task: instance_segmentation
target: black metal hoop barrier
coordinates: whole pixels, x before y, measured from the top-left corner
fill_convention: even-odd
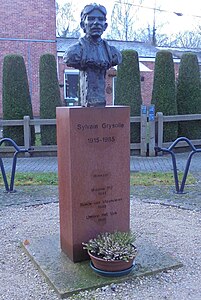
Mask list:
[[[19,153],[24,153],[34,149],[20,149],[18,146],[12,139],[8,138],[4,138],[0,140],[0,146],[1,146],[3,142],[9,142],[15,149],[16,150],[13,156],[12,168],[11,173],[11,177],[10,184],[9,186],[8,182],[4,166],[2,158],[0,156],[0,166],[3,179],[6,191],[7,192],[15,192],[14,187],[15,174],[17,161],[17,157]]]
[[[155,151],[158,152],[165,152],[171,154],[173,167],[174,177],[176,192],[178,194],[182,194],[184,193],[184,189],[188,173],[191,161],[192,158],[195,153],[197,153],[201,152],[201,149],[197,149],[188,138],[184,137],[179,137],[181,138],[178,138],[172,143],[170,147],[167,148],[155,147]],[[176,156],[174,152],[171,150],[181,141],[185,141],[190,147],[192,149],[188,156],[184,172],[183,176],[180,187],[179,185],[178,174],[177,169]]]

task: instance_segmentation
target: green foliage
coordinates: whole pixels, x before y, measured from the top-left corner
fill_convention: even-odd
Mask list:
[[[43,185],[58,185],[58,178],[57,173],[52,172],[44,173],[28,173],[30,172],[23,173],[17,172],[15,175],[15,186],[24,186]],[[0,178],[0,186],[3,186],[4,184],[3,178],[1,176]],[[12,174],[7,174],[8,181],[10,181],[11,175]]]
[[[182,115],[185,114],[201,114],[201,85],[199,68],[197,56],[191,53],[186,53],[182,55],[180,64],[178,80],[177,85],[177,96],[178,114]],[[190,139],[201,139],[201,121],[185,121],[183,122],[179,122],[179,136],[184,136]]]
[[[25,115],[33,118],[31,99],[29,91],[28,80],[24,60],[21,55],[10,54],[4,57],[3,66],[3,120],[22,120]],[[3,130],[3,136],[8,137],[12,139],[20,146],[24,145],[24,134],[22,126],[5,126]],[[31,145],[34,145],[35,139],[35,131],[32,125],[31,132]]]
[[[57,75],[57,71],[56,62],[54,55],[50,54],[45,54],[40,57],[39,78],[40,76],[40,119],[56,119],[56,107],[61,106],[61,102],[59,86]],[[42,145],[56,145],[56,126],[50,125],[41,126],[41,141]]]
[[[89,240],[88,243],[83,243],[84,247],[82,247],[90,252],[90,253],[103,259],[112,261],[117,260],[122,260],[127,261],[130,259],[134,258],[136,255],[136,249],[133,244],[136,238],[131,232],[122,232],[116,231],[112,233],[107,233],[109,232],[99,234],[96,238],[92,239]]]
[[[172,54],[168,51],[164,50],[157,52],[155,61],[154,78],[152,94],[152,104],[155,104],[155,112],[163,112],[164,115],[176,115],[177,113],[176,93],[175,82],[174,64]],[[178,130],[178,126],[177,122],[164,123],[164,141],[173,141],[177,138]]]
[[[143,173],[136,173],[134,172],[130,174],[130,186],[146,186],[161,185],[165,186],[170,185],[174,185],[174,177],[172,172],[170,173],[153,172],[149,173],[141,172]],[[56,172],[30,173],[21,173],[17,172],[15,175],[15,186],[40,185],[57,185],[58,183],[58,176]],[[189,173],[187,179],[186,184],[191,185],[196,183],[196,180],[191,173]],[[4,185],[3,177],[1,175],[0,178],[0,186]],[[183,174],[182,172],[179,172],[178,175],[180,181],[182,180]],[[11,174],[7,173],[7,177],[9,181],[10,180]]]
[[[118,66],[117,73],[117,77],[115,93],[115,105],[125,105],[130,106],[130,112],[131,116],[140,116],[140,109],[142,101],[141,94],[140,73],[139,68],[139,64],[138,53],[133,50],[123,50],[122,53],[122,63]],[[140,142],[140,124],[134,122],[131,126],[131,143],[136,143]]]
[[[139,173],[141,172],[135,173],[134,171],[130,176],[130,186],[147,186],[162,185],[160,186],[174,185],[175,183],[174,176],[173,172],[169,173],[170,172],[153,172],[149,173],[143,172]],[[196,180],[192,174],[188,173],[186,184],[190,185],[191,184],[195,184],[196,182]],[[178,172],[178,178],[180,183],[183,177],[183,172]]]

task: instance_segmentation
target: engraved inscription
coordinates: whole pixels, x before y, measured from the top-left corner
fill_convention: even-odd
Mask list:
[[[114,143],[116,139],[114,136],[101,137],[99,136],[100,137],[88,138],[88,142],[91,143],[102,143],[100,142],[107,143]]]
[[[107,123],[102,123],[102,128],[105,129],[110,129],[119,128],[123,128],[124,126],[124,124],[119,122],[120,123],[111,123],[113,124]]]
[[[83,124],[85,125],[81,124],[77,124],[77,130],[81,131],[90,130],[98,129],[98,124]]]
[[[118,217],[118,203],[124,200],[120,197],[114,196],[115,186],[111,182],[111,173],[106,170],[97,170],[92,171],[91,176],[93,185],[90,189],[90,191],[94,200],[80,202],[80,206],[83,210],[83,216],[86,220],[102,224],[106,223],[108,218]]]
[[[111,173],[103,170],[97,170],[93,171],[91,176],[93,180],[94,179],[99,179],[103,180],[104,179],[108,180],[111,176]]]
[[[114,198],[116,199],[103,200],[103,203],[109,203],[122,201],[122,198]]]
[[[112,203],[119,202],[123,200],[122,198],[114,198],[110,199],[104,199],[101,201],[93,201],[95,202],[90,201],[82,202],[80,203],[80,207],[82,207],[86,208],[96,206],[98,205],[99,208],[106,208],[106,204]]]
[[[95,214],[87,215],[86,218],[88,220],[93,220],[97,222],[104,221],[110,216],[111,217],[117,215],[117,211],[113,211],[109,212],[110,213],[106,212],[101,214]]]
[[[88,131],[97,129],[101,128],[103,129],[107,129],[112,130],[110,129],[120,128],[120,129],[124,128],[124,123],[119,122],[117,123],[102,123],[101,125],[97,124],[82,124],[78,123],[76,126],[76,129],[79,131]]]
[[[86,202],[82,202],[80,203],[80,207],[90,207],[98,205],[102,202],[101,201],[97,201],[91,202],[92,201],[88,201]]]
[[[81,124],[83,123],[79,123],[75,125],[76,130],[83,133],[86,132],[88,136],[87,138],[86,136],[86,142],[91,145],[95,145],[100,144],[104,145],[104,144],[109,146],[117,142],[117,138],[115,135],[111,135],[116,133],[116,129],[119,130],[123,129],[125,125],[123,124],[125,123],[118,122],[114,123],[99,123],[101,124],[94,123],[86,124],[88,123]],[[100,129],[101,134],[102,133],[104,134],[100,135],[99,136],[99,132],[96,131]],[[105,130],[105,135],[104,133]],[[96,133],[97,135],[94,134]]]
[[[107,194],[107,192],[112,191],[113,187],[112,185],[107,185],[109,186],[101,187],[93,187],[91,190],[91,192],[96,194],[98,196],[106,196]]]

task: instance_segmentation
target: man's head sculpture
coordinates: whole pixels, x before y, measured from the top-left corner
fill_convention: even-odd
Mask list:
[[[64,54],[64,62],[70,67],[76,68],[80,70],[80,91],[81,105],[89,107],[91,106],[102,107],[106,106],[105,91],[105,80],[106,72],[110,67],[118,65],[122,59],[121,53],[113,46],[109,45],[107,41],[101,38],[103,33],[107,27],[106,16],[107,12],[104,6],[93,3],[95,4],[86,5],[81,12],[81,20],[80,25],[86,35],[80,38],[77,43],[70,46]]]
[[[101,5],[94,3],[95,4],[86,5],[82,11],[80,16],[81,18],[80,26],[83,30],[86,35],[94,37],[94,36],[98,36],[99,38],[106,29],[108,25],[106,22],[106,16],[107,12],[105,7]],[[95,28],[99,30],[96,31]]]

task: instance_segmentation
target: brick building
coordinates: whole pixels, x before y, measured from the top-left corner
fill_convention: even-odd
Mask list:
[[[39,115],[39,60],[41,55],[45,53],[53,53],[56,57],[56,17],[55,0],[31,0],[27,1],[21,0],[7,0],[1,1],[0,10],[0,56],[0,116],[2,116],[2,71],[3,59],[6,54],[19,54],[23,56],[25,61],[28,76],[30,92],[32,101],[33,111],[35,116]]]
[[[27,72],[34,116],[39,117],[39,62],[41,54],[50,53],[56,56],[58,68],[58,75],[61,92],[61,96],[64,105],[72,101],[77,100],[77,92],[78,70],[68,68],[63,62],[63,55],[67,47],[78,40],[74,38],[56,38],[56,17],[55,0],[32,0],[28,1],[20,0],[6,0],[1,3],[0,8],[0,64],[0,119],[2,116],[2,71],[3,59],[6,54],[12,54],[16,53],[22,55],[25,61]],[[138,52],[140,64],[141,86],[143,104],[150,105],[154,73],[154,63],[156,54],[159,49],[141,42],[117,41],[112,40],[108,43],[120,50],[133,49]],[[106,81],[106,98],[107,104],[114,104],[114,90],[116,71],[114,67],[107,72]],[[180,58],[183,53],[190,49],[179,50],[175,48],[172,52],[175,58],[175,72],[177,75]],[[199,51],[195,52],[198,56],[199,61],[201,64],[201,55]]]
[[[19,54],[23,56],[25,61],[27,72],[34,116],[39,117],[39,60],[41,55],[45,53],[52,53],[57,57],[58,71],[58,76],[61,89],[61,95],[64,105],[67,103],[69,88],[68,80],[70,80],[72,90],[76,88],[74,80],[78,78],[78,71],[67,67],[63,62],[63,55],[68,46],[76,41],[76,39],[70,38],[65,39],[59,38],[56,39],[56,17],[55,0],[32,0],[28,1],[20,0],[9,0],[1,2],[0,11],[2,17],[0,20],[0,47],[1,51],[0,62],[0,117],[2,117],[2,71],[3,59],[6,54]],[[156,51],[156,48],[141,43],[116,41],[109,42],[120,50],[127,49],[136,49],[139,53],[140,59],[141,79],[143,103],[147,104],[150,103],[150,86],[152,86],[153,76],[153,63]],[[114,68],[108,71],[106,79],[106,94],[107,104],[113,104],[114,78],[116,74],[116,70]]]

